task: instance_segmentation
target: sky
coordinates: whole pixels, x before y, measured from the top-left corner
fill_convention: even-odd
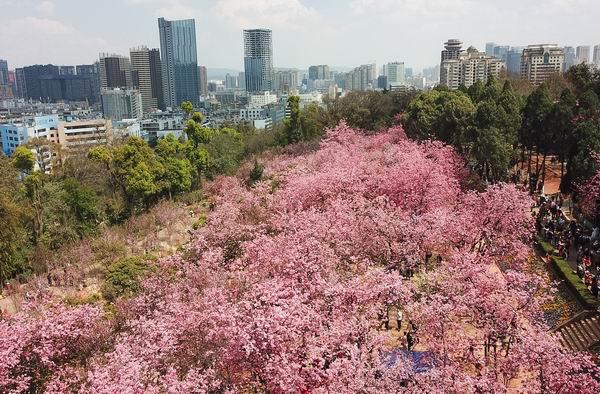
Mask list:
[[[178,19],[195,18],[199,65],[243,70],[242,29],[247,28],[269,28],[273,30],[274,66],[305,68],[312,64],[325,64],[350,67],[374,62],[379,65],[392,61],[401,61],[417,70],[437,64],[445,41],[449,38],[456,38],[483,51],[488,41],[506,45],[522,46],[541,43],[554,43],[571,46],[600,44],[600,0],[247,0],[0,0],[0,58],[8,60],[10,68],[33,64],[55,64],[60,65],[89,64],[96,60],[100,51],[128,55],[130,48],[142,45],[159,48],[157,18]]]

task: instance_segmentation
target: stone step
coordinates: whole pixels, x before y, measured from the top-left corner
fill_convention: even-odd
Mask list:
[[[593,342],[593,337],[583,325],[582,321],[578,321],[573,324],[573,329],[578,333],[580,338],[581,338],[585,348],[587,349],[589,345]]]

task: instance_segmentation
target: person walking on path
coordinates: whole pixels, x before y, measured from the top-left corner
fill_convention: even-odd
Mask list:
[[[403,317],[403,313],[401,309],[399,308],[398,307],[396,320],[397,322],[397,330],[400,331],[401,329]]]

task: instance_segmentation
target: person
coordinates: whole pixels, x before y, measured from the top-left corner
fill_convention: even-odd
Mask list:
[[[386,307],[383,312],[384,316],[383,319],[386,331],[387,330],[389,330],[389,311],[387,307]]]
[[[594,297],[598,298],[599,292],[598,281],[600,273],[598,273],[592,278],[591,287],[591,291],[594,296]]]
[[[411,351],[415,343],[414,344],[414,339],[412,334],[410,330],[408,331],[406,331],[406,342],[407,350],[410,351]]]
[[[397,330],[400,331],[401,329],[402,322],[403,318],[403,313],[401,309],[399,307],[397,311],[397,316],[396,321],[397,319]]]
[[[411,320],[409,320],[409,328],[411,332],[416,333],[417,329],[417,326],[415,322]]]

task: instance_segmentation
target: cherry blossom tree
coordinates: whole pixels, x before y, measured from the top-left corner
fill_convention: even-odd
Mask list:
[[[288,393],[422,392],[595,392],[599,391],[598,371],[588,355],[563,350],[539,320],[543,281],[525,268],[532,228],[529,197],[510,185],[497,185],[480,192],[464,189],[465,163],[452,149],[437,142],[412,143],[398,126],[368,137],[342,123],[327,132],[317,151],[272,155],[267,159],[261,180],[248,187],[245,177],[220,177],[206,187],[212,199],[206,224],[194,232],[192,242],[184,253],[160,260],[157,269],[150,273],[137,297],[119,300],[109,316],[96,307],[39,307],[39,313],[24,312],[0,324],[5,358],[0,358],[0,380],[8,382],[1,388],[23,393],[32,390],[98,392],[263,392]],[[420,369],[401,351],[397,331],[381,330],[380,315],[400,307],[416,326],[420,350],[427,351],[427,368]],[[56,327],[69,328],[69,334],[59,334]],[[413,277],[406,275],[406,268],[416,273]]]

